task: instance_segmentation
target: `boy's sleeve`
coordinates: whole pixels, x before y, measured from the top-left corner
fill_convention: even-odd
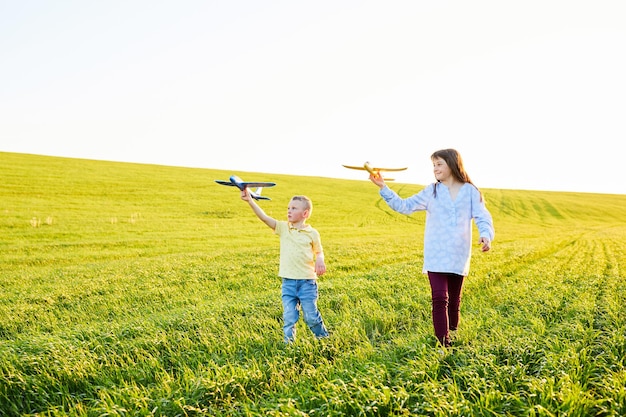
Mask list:
[[[276,226],[274,230],[274,234],[279,235],[279,236],[284,232],[285,228],[286,222],[277,220],[276,222]]]
[[[313,239],[313,252],[317,254],[318,253],[323,252],[323,249],[319,232],[318,233],[315,229],[312,235]]]

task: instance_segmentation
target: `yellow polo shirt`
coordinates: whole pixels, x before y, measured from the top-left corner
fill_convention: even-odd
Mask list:
[[[319,233],[308,224],[304,229],[298,229],[291,227],[287,221],[277,221],[274,233],[280,237],[280,256],[279,271],[278,275],[282,278],[299,279],[316,279],[315,266],[315,253],[323,252]]]

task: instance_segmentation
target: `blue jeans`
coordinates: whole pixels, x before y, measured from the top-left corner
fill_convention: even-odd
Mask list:
[[[283,325],[285,343],[291,342],[295,339],[296,329],[296,324],[299,319],[299,306],[302,311],[305,322],[310,329],[317,338],[327,337],[329,335],[317,306],[318,294],[317,280],[313,279],[296,279],[282,278]]]

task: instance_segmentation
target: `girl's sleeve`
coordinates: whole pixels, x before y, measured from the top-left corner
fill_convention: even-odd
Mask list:
[[[480,237],[486,237],[493,241],[495,237],[495,231],[492,217],[486,206],[484,199],[481,200],[480,193],[476,188],[472,193],[472,216],[479,232]]]
[[[391,208],[395,211],[402,214],[410,214],[417,211],[422,211],[427,209],[427,197],[429,190],[432,195],[432,184],[427,187],[418,193],[405,199],[398,196],[398,194],[387,186],[383,187],[380,191],[380,195],[389,206]]]

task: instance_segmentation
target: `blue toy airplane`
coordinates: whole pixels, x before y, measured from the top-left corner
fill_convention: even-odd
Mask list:
[[[345,167],[351,169],[362,170],[366,170],[371,174],[375,176],[379,176],[381,171],[402,171],[407,169],[406,167],[398,168],[386,168],[372,167],[369,162],[365,162],[363,166],[356,166],[342,165]],[[385,178],[386,181],[393,181],[393,178]]]
[[[271,182],[248,182],[244,181],[239,177],[235,175],[231,175],[229,181],[215,180],[215,182],[221,185],[232,186],[236,187],[242,191],[249,187],[256,187],[255,191],[250,190],[250,196],[256,200],[271,200],[269,197],[261,196],[261,192],[263,187],[272,187],[276,185],[275,183]]]

